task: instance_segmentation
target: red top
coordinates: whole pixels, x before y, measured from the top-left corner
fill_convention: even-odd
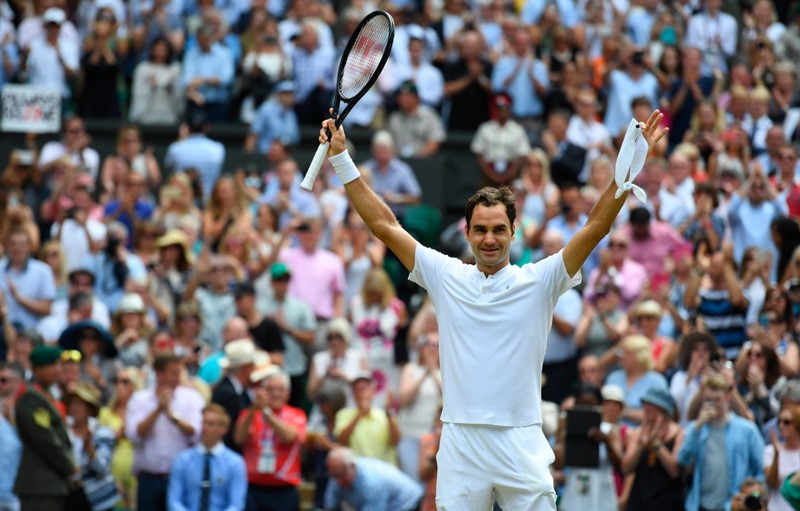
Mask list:
[[[261,486],[282,486],[291,485],[298,486],[301,482],[301,448],[305,441],[307,421],[305,413],[301,410],[287,405],[274,414],[279,418],[297,431],[297,438],[291,443],[283,443],[273,431],[263,414],[259,413],[254,414],[248,434],[244,444],[242,453],[245,459],[249,483]],[[271,446],[274,458],[262,456],[264,450],[266,446]],[[240,413],[237,423],[242,422],[251,409],[245,409]]]
[[[57,400],[46,390],[37,383],[33,384],[33,388],[45,396],[48,400],[59,413],[63,420],[66,420],[67,413],[65,404],[58,400]],[[28,384],[21,384],[15,397],[15,402],[19,399],[21,395],[27,391]]]

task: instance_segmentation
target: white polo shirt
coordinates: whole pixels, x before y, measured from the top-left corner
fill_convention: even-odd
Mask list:
[[[442,420],[449,423],[477,424],[513,427],[541,424],[541,375],[548,334],[552,326],[553,311],[559,296],[580,282],[580,272],[573,278],[568,277],[562,251],[537,263],[521,266],[508,265],[488,278],[473,265],[469,265],[418,244],[415,253],[415,267],[409,278],[427,290],[434,305],[439,326],[441,366],[444,404]]]

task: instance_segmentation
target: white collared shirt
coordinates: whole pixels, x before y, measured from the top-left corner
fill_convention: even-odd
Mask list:
[[[542,366],[556,302],[563,293],[581,282],[580,272],[573,278],[568,277],[562,251],[537,263],[521,266],[508,265],[488,277],[473,266],[417,244],[414,269],[409,277],[429,292],[436,310],[440,336],[440,351],[444,406],[442,416],[443,422],[518,427],[542,423],[540,404]]]

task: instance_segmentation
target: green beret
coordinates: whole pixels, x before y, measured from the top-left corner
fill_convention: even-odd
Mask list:
[[[33,367],[40,367],[55,364],[59,359],[62,353],[62,349],[56,346],[40,345],[34,348],[30,356],[30,362]]]

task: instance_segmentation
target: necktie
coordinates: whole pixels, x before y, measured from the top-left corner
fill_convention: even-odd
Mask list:
[[[211,464],[212,454],[208,451],[205,455],[204,459],[203,478],[201,484],[201,491],[199,511],[209,511],[210,507],[211,476]]]

